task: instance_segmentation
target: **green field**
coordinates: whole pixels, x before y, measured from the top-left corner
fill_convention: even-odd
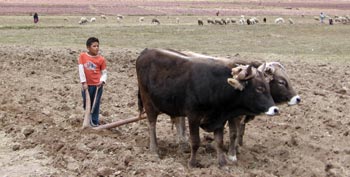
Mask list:
[[[158,17],[161,23],[160,25],[152,25],[150,22],[153,16],[146,16],[143,23],[138,22],[139,16],[128,16],[118,23],[115,17],[108,17],[107,21],[98,17],[96,22],[83,25],[77,24],[81,16],[41,16],[39,24],[33,24],[31,16],[0,16],[0,24],[1,45],[18,45],[42,47],[73,48],[82,49],[87,38],[94,35],[100,39],[102,49],[124,48],[140,50],[144,48],[169,48],[194,51],[208,54],[221,56],[234,55],[238,53],[243,56],[257,57],[266,60],[283,60],[283,58],[294,58],[315,60],[316,59],[336,61],[350,61],[350,42],[347,36],[350,36],[350,25],[337,24],[332,26],[326,24],[322,25],[311,17],[302,18],[298,17],[293,18],[295,24],[290,25],[287,19],[290,17],[284,17],[287,23],[280,25],[273,24],[273,20],[277,17],[268,17],[268,23],[264,24],[261,21],[260,24],[250,26],[246,25],[230,24],[225,26],[215,25],[208,25],[206,22],[207,17],[187,16],[164,16]],[[205,21],[204,26],[197,26],[197,18],[201,18]],[[176,17],[180,18],[180,23],[176,24]],[[229,17],[237,19],[240,17]],[[262,21],[262,17],[257,17]]]

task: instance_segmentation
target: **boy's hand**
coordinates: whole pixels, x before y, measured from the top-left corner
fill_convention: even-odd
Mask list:
[[[98,87],[100,87],[106,83],[102,81],[101,82],[100,80]]]
[[[86,82],[85,82],[83,83],[82,84],[82,89],[84,90],[88,89],[88,86]]]

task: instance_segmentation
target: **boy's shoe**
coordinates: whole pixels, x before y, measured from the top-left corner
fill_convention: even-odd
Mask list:
[[[90,120],[90,125],[93,127],[98,127],[99,125],[100,124],[95,124],[91,121],[93,120]]]

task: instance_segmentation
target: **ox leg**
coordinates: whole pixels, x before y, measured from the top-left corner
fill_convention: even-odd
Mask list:
[[[229,131],[230,139],[228,155],[229,160],[236,162],[237,161],[238,143],[240,135],[240,123],[243,118],[244,120],[244,116],[239,116],[241,117],[236,117],[231,119],[230,118],[228,122],[229,124]]]
[[[246,118],[242,119],[240,124],[240,128],[239,131],[240,129],[239,144],[241,146],[243,146],[243,137],[245,133],[245,129],[246,123],[247,123],[255,118],[255,116],[246,116]]]
[[[177,132],[177,143],[181,144],[180,145],[181,150],[184,151],[187,149],[188,149],[188,138],[186,134],[186,132],[185,117],[172,117],[172,120],[175,125]]]
[[[221,128],[214,131],[214,136],[216,144],[217,157],[218,159],[219,166],[223,166],[227,165],[227,159],[223,149],[224,149],[223,136],[223,128]]]
[[[148,125],[149,129],[150,141],[149,148],[151,152],[158,154],[158,145],[157,141],[156,126],[157,118],[155,117],[151,117],[153,118],[148,117]]]
[[[177,132],[178,143],[186,142],[188,139],[186,135],[186,134],[185,117],[172,117],[173,122],[175,125]]]
[[[189,128],[190,133],[191,151],[191,155],[190,159],[188,163],[188,167],[191,168],[199,167],[200,166],[196,159],[196,155],[197,151],[199,148],[200,144],[199,127],[199,122],[194,121],[189,117],[188,116]]]
[[[245,118],[244,118],[240,121],[240,124],[239,133],[240,131],[239,135],[238,144],[241,146],[243,146],[243,138],[245,131],[245,124],[246,126]]]
[[[156,128],[157,114],[147,113],[147,115],[149,126],[150,143],[150,151],[156,154],[158,154],[158,147],[156,135]]]

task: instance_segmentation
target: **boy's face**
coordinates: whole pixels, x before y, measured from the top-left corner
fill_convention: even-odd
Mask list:
[[[97,55],[99,51],[99,43],[98,42],[94,42],[90,45],[92,46],[87,46],[88,51],[89,49],[89,54],[93,55]]]

